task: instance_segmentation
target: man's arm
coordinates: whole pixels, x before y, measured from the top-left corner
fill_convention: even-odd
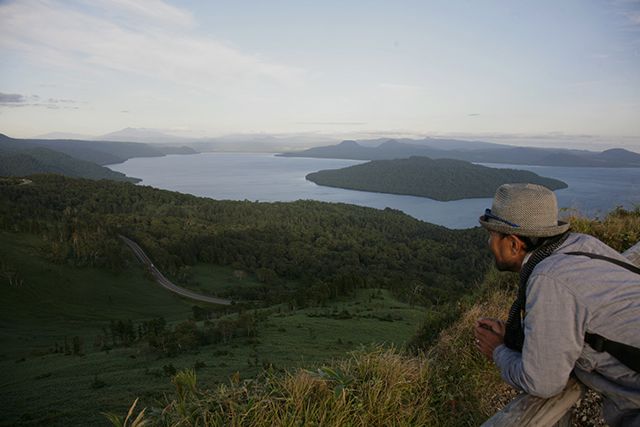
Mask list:
[[[526,315],[524,320],[525,340],[522,353],[510,350],[502,344],[493,350],[493,358],[501,372],[503,379],[514,387],[536,396],[547,398],[560,392],[565,386],[584,345],[584,335],[588,317],[586,308],[578,304],[576,297],[567,291],[566,287],[552,278],[540,273],[528,281]]]

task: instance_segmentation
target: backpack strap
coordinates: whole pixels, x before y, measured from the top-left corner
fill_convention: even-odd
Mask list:
[[[595,350],[599,352],[605,351],[614,357],[619,361],[636,372],[640,373],[640,349],[621,343],[609,340],[597,334],[592,334],[587,332],[585,335],[585,341]]]
[[[636,372],[640,373],[640,348],[638,348],[614,341],[608,339],[597,334],[592,334],[587,332],[585,335],[585,342],[589,344],[592,348],[598,352],[605,351],[614,357],[623,364]],[[593,259],[603,260],[615,264],[632,272],[640,275],[640,268],[620,260],[597,254],[585,252],[567,252],[568,255],[586,256]]]
[[[585,252],[581,252],[570,252],[564,253],[569,255],[586,256],[593,259],[597,259],[606,261],[615,264],[632,272],[640,275],[640,268],[627,262],[622,261],[618,259],[608,257],[602,255]]]

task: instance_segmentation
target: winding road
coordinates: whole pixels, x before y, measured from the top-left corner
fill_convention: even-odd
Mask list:
[[[132,249],[136,256],[142,263],[146,265],[156,282],[166,289],[171,291],[184,297],[199,301],[221,305],[230,305],[234,302],[231,300],[202,295],[176,285],[166,278],[154,265],[151,260],[137,243],[130,239],[122,235],[119,235],[120,239]]]

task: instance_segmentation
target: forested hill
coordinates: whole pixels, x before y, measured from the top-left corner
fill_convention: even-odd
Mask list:
[[[80,177],[92,179],[108,179],[122,181],[139,182],[139,179],[128,177],[123,173],[112,171],[102,165],[119,163],[133,157],[155,157],[170,154],[192,154],[197,152],[187,147],[177,147],[151,146],[146,144],[122,142],[67,140],[16,139],[0,134],[0,176],[24,176],[41,173],[54,173],[74,177]]]
[[[542,177],[532,172],[512,169],[498,169],[473,164],[465,161],[449,159],[433,159],[415,156],[408,159],[386,160],[374,161],[337,170],[326,170],[308,174],[306,179],[320,185],[367,191],[419,196],[445,201],[469,198],[492,197],[499,186],[506,183],[525,182],[543,185],[553,190],[566,188],[568,184],[555,179]]]
[[[118,270],[131,256],[116,235],[120,233],[129,236],[141,245],[161,270],[171,275],[179,275],[190,265],[201,262],[231,266],[253,273],[269,287],[268,298],[284,298],[294,292],[299,304],[349,292],[358,287],[383,286],[421,303],[451,301],[463,294],[485,272],[489,262],[485,233],[479,228],[468,230],[453,230],[419,221],[398,211],[387,209],[383,211],[350,205],[308,201],[288,203],[261,203],[214,200],[124,183],[75,179],[52,175],[35,175],[28,185],[17,179],[0,179],[0,229],[29,232],[47,237],[47,257],[55,261],[80,265],[104,266]],[[282,285],[293,281],[302,284],[303,288],[298,290]]]
[[[196,151],[188,147],[167,146],[128,142],[71,140],[67,139],[54,140],[38,139],[17,139],[0,134],[0,147],[8,151],[20,151],[35,148],[44,148],[63,153],[76,159],[87,161],[101,165],[120,163],[130,158],[137,157],[157,157],[169,154],[196,154]]]
[[[11,151],[5,149],[0,143],[0,176],[9,177],[13,176],[22,177],[38,173],[54,173],[67,176],[94,179],[108,179],[118,181],[140,182],[140,179],[128,177],[124,174],[119,172],[113,171],[107,168],[88,161],[79,160],[63,153],[41,147],[36,147],[20,150]]]

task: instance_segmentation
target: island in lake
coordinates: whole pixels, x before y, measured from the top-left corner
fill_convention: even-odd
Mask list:
[[[562,181],[541,176],[529,171],[510,169],[500,169],[477,165],[465,161],[450,159],[435,159],[414,156],[407,159],[379,160],[335,170],[325,170],[308,174],[306,179],[319,185],[366,191],[426,197],[442,201],[448,201],[469,198],[477,198],[492,197],[499,186],[506,183],[525,182],[543,185],[552,190],[567,188],[567,184]]]

